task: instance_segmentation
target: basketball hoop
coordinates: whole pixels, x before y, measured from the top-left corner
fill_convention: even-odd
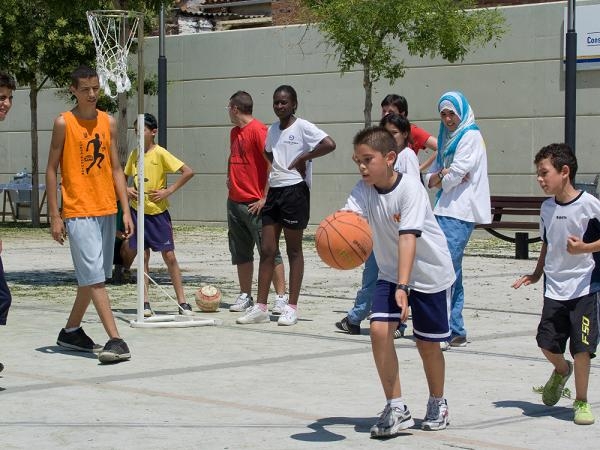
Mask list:
[[[144,13],[116,10],[96,10],[87,12],[87,17],[96,50],[96,59],[97,65],[96,70],[98,74],[100,85],[104,90],[105,94],[111,98],[116,98],[117,94],[126,92],[131,89],[131,83],[127,73],[127,62],[130,48],[136,34],[140,19]]]

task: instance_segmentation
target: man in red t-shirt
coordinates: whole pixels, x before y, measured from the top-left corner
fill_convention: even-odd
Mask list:
[[[429,134],[427,131],[411,123],[411,136],[413,143],[408,145],[418,154],[419,151],[426,148],[433,150],[432,155],[420,165],[420,170],[423,171],[429,167],[436,158],[437,150],[437,139]],[[390,113],[394,113],[408,118],[408,105],[406,99],[402,96],[394,94],[389,94],[381,101],[382,117]]]
[[[260,253],[262,224],[260,213],[265,203],[268,189],[268,175],[270,164],[264,155],[267,128],[263,123],[253,117],[253,99],[247,92],[238,91],[230,99],[227,107],[231,122],[235,125],[230,134],[230,150],[227,179],[228,195],[227,206],[229,246],[233,264],[237,266],[238,277],[240,292],[234,304],[229,307],[231,312],[242,312],[253,305],[252,290],[254,251],[255,244]],[[275,259],[275,269],[273,277],[273,283],[276,294],[275,303],[272,311],[276,316],[281,313],[289,301],[286,294],[284,268],[279,251]]]

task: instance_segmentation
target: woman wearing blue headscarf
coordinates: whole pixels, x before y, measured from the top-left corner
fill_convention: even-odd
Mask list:
[[[437,103],[441,120],[438,137],[438,152],[436,160],[425,177],[425,181],[429,187],[438,189],[434,210],[438,222],[446,237],[456,276],[452,291],[450,323],[451,337],[446,346],[467,346],[467,335],[462,314],[464,302],[464,291],[462,283],[462,261],[465,248],[476,224],[491,223],[491,210],[486,151],[484,140],[475,121],[473,112],[465,96],[459,92],[446,92]]]

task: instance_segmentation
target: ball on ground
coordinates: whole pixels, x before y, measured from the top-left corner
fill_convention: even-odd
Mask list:
[[[366,220],[356,213],[349,211],[337,211],[324,219],[316,230],[315,239],[317,252],[323,262],[333,268],[345,270],[356,268],[366,261],[372,251],[373,243],[371,230]]]
[[[221,294],[220,290],[216,287],[211,285],[207,285],[202,287],[197,291],[195,295],[196,303],[199,309],[203,312],[214,312],[218,310],[220,305],[221,299]]]

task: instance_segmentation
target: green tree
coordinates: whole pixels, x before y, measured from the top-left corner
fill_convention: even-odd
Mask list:
[[[476,5],[476,0],[301,0],[309,12],[310,24],[320,30],[338,58],[338,66],[342,75],[358,66],[362,67],[365,94],[364,113],[364,126],[371,125],[372,95],[372,85],[383,77],[391,83],[404,76],[405,69],[404,60],[398,60],[397,45],[404,45],[411,56],[432,57],[440,56],[450,62],[461,61],[470,50],[491,43],[495,45],[505,31],[505,18],[497,9],[473,9]]]
[[[31,119],[31,167],[33,188],[32,193],[32,221],[34,226],[39,226],[39,183],[37,101],[39,91],[50,82],[59,87],[69,86],[69,73],[80,64],[95,66],[96,54],[86,17],[86,11],[101,9],[130,9],[147,13],[149,19],[156,16],[161,4],[170,5],[173,1],[163,0],[144,1],[140,0],[79,0],[74,2],[39,0],[1,0],[0,5],[0,67],[15,76],[19,85],[29,87]]]

